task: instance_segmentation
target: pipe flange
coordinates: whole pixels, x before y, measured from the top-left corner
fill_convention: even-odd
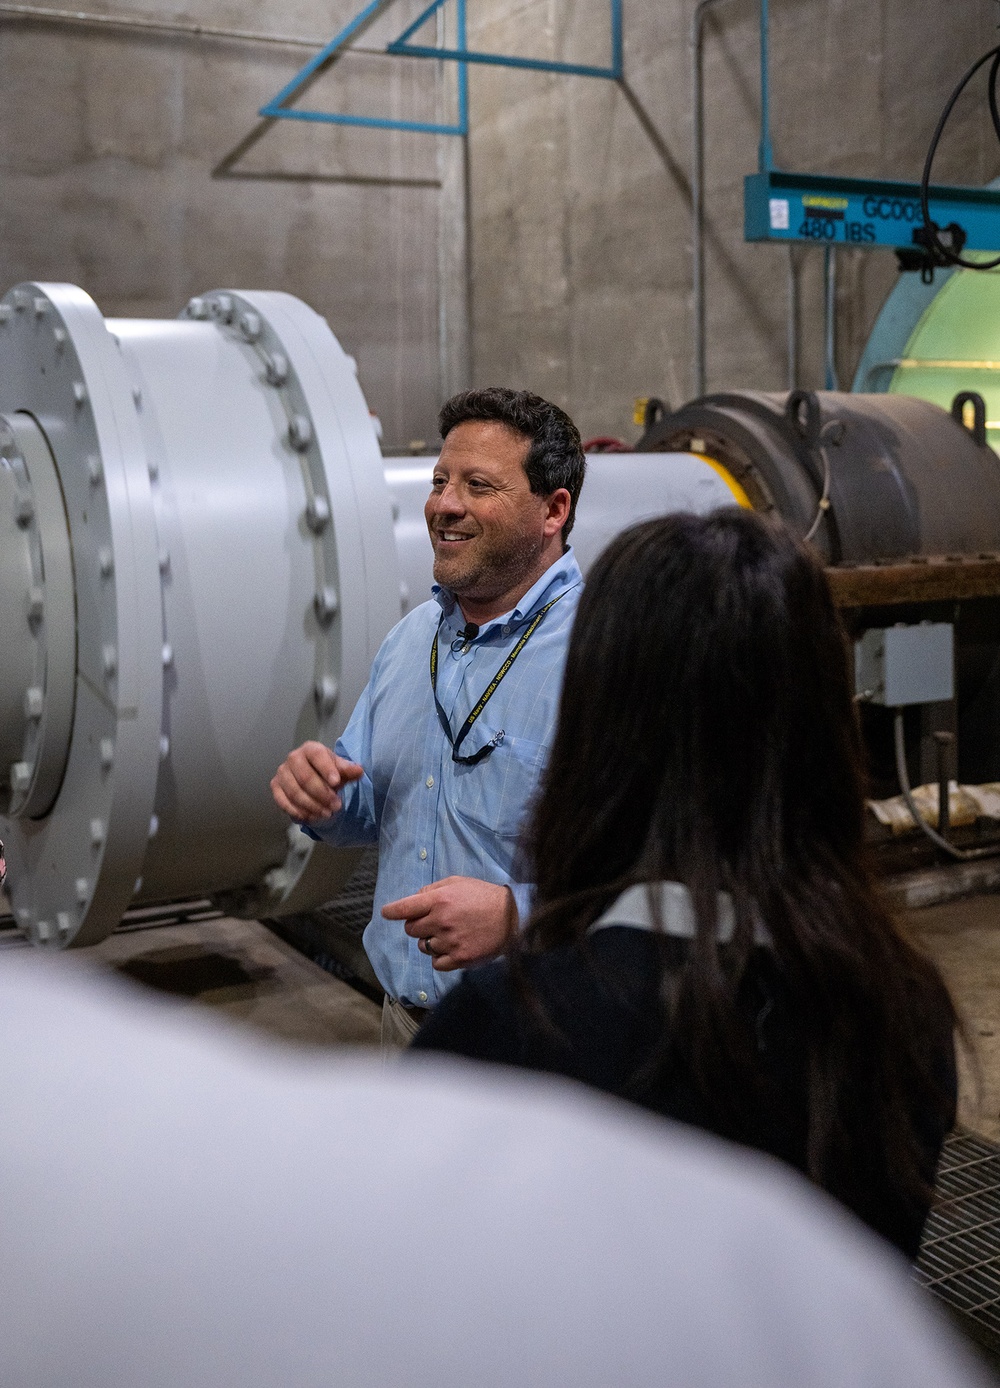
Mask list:
[[[144,450],[136,419],[137,404],[115,345],[94,302],[76,286],[25,284],[7,293],[0,319],[0,408],[14,424],[38,509],[44,582],[46,673],[38,732],[39,759],[19,814],[1,821],[9,865],[8,890],[19,927],[39,944],[85,944],[104,937],[128,907],[146,848],[155,788],[162,689],[160,632],[151,629],[144,616],[157,601],[157,543]],[[65,661],[68,642],[52,628],[56,621],[76,621],[68,747],[58,767],[58,725],[66,721]],[[65,599],[65,575],[56,583],[59,509],[68,535],[72,572],[71,599]],[[55,467],[47,478],[42,441]]]
[[[358,525],[359,505],[363,502],[364,482],[350,456],[360,441],[351,437],[331,397],[329,330],[324,322],[288,295],[215,290],[194,297],[180,316],[211,321],[244,351],[254,355],[260,379],[272,391],[278,411],[279,446],[298,459],[306,500],[297,530],[301,538],[312,547],[315,582],[311,600],[303,616],[304,629],[314,644],[315,658],[311,699],[313,716],[303,725],[303,735],[333,745],[360,690],[344,696],[345,642],[342,587],[346,575],[365,583],[365,566]],[[284,860],[267,870],[256,887],[225,896],[226,909],[241,915],[271,914],[289,908],[294,894],[303,892],[316,845],[292,825]],[[351,386],[358,395],[353,361],[338,351],[352,377]],[[364,407],[370,438],[362,440],[369,451],[375,438]],[[371,461],[381,463],[376,443]],[[379,494],[379,507],[385,510],[385,497]],[[360,589],[354,600],[366,601]]]
[[[76,619],[71,554],[63,497],[56,469],[44,435],[30,416],[22,413],[0,418],[0,458],[14,484],[13,519],[30,568],[21,617],[30,637],[25,645],[23,628],[19,634],[22,653],[31,653],[31,676],[21,695],[21,742],[8,773],[10,793],[3,813],[10,817],[40,818],[49,812],[59,790],[68,755],[75,699]],[[17,656],[12,649],[11,672],[16,678]]]
[[[316,580],[312,603],[302,617],[315,648],[315,673],[312,691],[316,726],[309,734],[319,740],[335,741],[342,666],[340,603],[338,585],[339,564],[331,498],[321,446],[308,399],[294,365],[293,354],[270,321],[248,298],[233,291],[212,291],[193,298],[179,316],[213,321],[229,338],[255,354],[261,376],[274,393],[283,417],[277,444],[298,458],[307,501],[299,523],[299,534],[313,549]],[[268,870],[256,890],[242,891],[227,901],[230,908],[244,915],[275,909],[298,883],[309,863],[315,844],[293,826],[288,835],[288,851],[283,862]]]

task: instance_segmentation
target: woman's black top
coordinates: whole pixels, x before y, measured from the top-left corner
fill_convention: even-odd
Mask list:
[[[807,1085],[804,1035],[769,949],[754,948],[736,1003],[752,1031],[760,1074],[751,1103],[732,1093],[707,1095],[671,1056],[660,996],[665,952],[688,949],[688,943],[627,926],[610,926],[578,943],[523,958],[526,988],[516,986],[507,960],[495,961],[469,971],[436,1008],[412,1044],[412,1049],[444,1051],[475,1059],[561,1074],[783,1159],[800,1170],[806,1171]],[[930,1200],[905,1193],[865,1140],[871,1117],[859,1108],[857,1158],[839,1182],[838,1196],[911,1259],[915,1259]],[[921,1174],[931,1187],[944,1137],[953,1124],[957,1086],[950,1006],[942,984],[935,996],[917,998],[929,1060],[943,1100],[936,1106],[914,1100],[912,1119],[921,1151]]]

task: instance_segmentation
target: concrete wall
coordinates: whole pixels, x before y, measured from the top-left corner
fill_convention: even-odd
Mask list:
[[[614,433],[634,439],[630,405],[636,395],[661,394],[677,405],[692,393],[690,214],[691,86],[689,44],[693,0],[667,0],[655,5],[625,2],[625,83],[484,68],[474,70],[471,97],[475,376],[538,389],[572,410],[585,434]],[[772,124],[778,165],[799,170],[917,179],[938,114],[956,80],[975,58],[996,43],[995,6],[980,0],[942,7],[937,0],[772,0]],[[787,383],[786,321],[788,253],[785,248],[747,245],[742,239],[742,177],[756,168],[759,114],[758,5],[752,0],[724,0],[707,17],[705,50],[708,331],[708,390],[730,387],[784,388]],[[608,60],[607,0],[490,0],[473,29],[475,45],[587,62]],[[838,256],[839,371],[846,389],[875,316],[897,273],[892,252],[846,252]],[[957,110],[934,172],[944,180],[984,182],[1000,172],[1000,154],[987,114],[982,77]],[[802,250],[795,255],[802,347],[798,384],[822,385],[822,252]]]
[[[476,66],[470,69],[471,360],[465,336],[464,158],[460,139],[256,120],[255,112],[311,55],[302,47],[15,20],[0,9],[0,286],[26,278],[74,280],[89,290],[107,314],[174,315],[193,292],[223,285],[289,289],[322,311],[359,364],[362,383],[392,445],[433,438],[438,401],[467,378],[529,386],[568,406],[586,432],[633,436],[632,399],[653,392],[678,405],[691,394],[690,115],[689,31],[694,0],[625,1],[625,83]],[[777,161],[791,168],[916,178],[940,107],[961,70],[996,40],[990,0],[772,0],[773,121]],[[722,0],[707,22],[708,386],[785,386],[788,252],[742,241],[742,176],[755,167],[758,111],[756,0]],[[470,36],[475,46],[589,62],[607,61],[608,0],[470,0]],[[412,60],[354,56],[317,81],[305,100],[316,107],[434,119],[449,110],[455,69]],[[361,0],[288,0],[280,6],[245,0],[204,0],[188,7],[170,0],[88,0],[89,11],[326,39],[360,7]],[[844,385],[896,271],[891,253],[845,252],[839,265],[839,368]],[[980,85],[958,111],[939,163],[940,177],[981,183],[1000,170]],[[821,255],[802,250],[794,258],[801,299],[801,385],[822,383]],[[362,43],[384,46],[419,9],[419,0],[397,0]]]
[[[438,226],[443,172],[435,137],[285,121],[260,123],[255,114],[314,53],[310,48],[13,20],[0,14],[0,282],[4,288],[22,279],[70,280],[86,287],[107,315],[172,316],[199,290],[222,286],[288,290],[324,313],[346,349],[356,356],[370,406],[380,414],[389,443],[434,436],[440,382]],[[209,0],[189,8],[159,0],[114,5],[85,0],[91,11],[313,37],[325,42],[359,7],[351,0],[332,5],[308,0],[265,6],[248,0]],[[433,119],[433,74],[426,63],[356,56],[316,83],[305,103],[329,109]]]

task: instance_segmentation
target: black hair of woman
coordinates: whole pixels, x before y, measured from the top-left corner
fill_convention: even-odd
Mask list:
[[[526,978],[515,957],[584,941],[590,926],[631,884],[674,881],[689,888],[697,924],[691,948],[664,958],[665,1046],[650,1064],[679,1066],[715,1112],[714,1129],[735,1137],[764,1095],[755,1039],[737,1002],[760,922],[770,937],[774,968],[797,1020],[806,1107],[806,1171],[877,1227],[885,1177],[919,1201],[929,1193],[920,1114],[941,1116],[952,1103],[929,1056],[926,1021],[935,1008],[955,1017],[934,966],[903,939],[873,880],[863,838],[863,750],[852,692],[846,639],[820,565],[780,524],[735,508],[705,517],[678,515],[637,525],[614,539],[590,572],[571,639],[557,733],[526,841],[527,878],[537,886],[536,908],[512,960],[515,977]],[[735,925],[730,943],[719,943],[718,892],[731,896]]]

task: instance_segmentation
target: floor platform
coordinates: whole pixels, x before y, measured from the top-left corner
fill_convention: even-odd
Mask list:
[[[947,1140],[939,1166],[935,1203],[924,1232],[915,1278],[945,1304],[961,1329],[978,1344],[994,1368],[1000,1370],[1000,1145],[975,1134],[955,1133]]]

